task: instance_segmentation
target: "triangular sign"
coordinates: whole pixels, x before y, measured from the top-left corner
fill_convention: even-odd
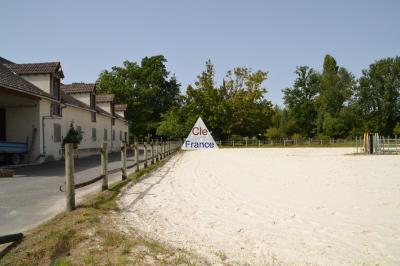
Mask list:
[[[206,126],[201,118],[202,117],[199,117],[183,144],[181,148],[184,150],[203,149],[218,149],[218,147]]]

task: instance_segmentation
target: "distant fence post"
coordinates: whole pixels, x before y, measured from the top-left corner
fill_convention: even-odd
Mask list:
[[[134,146],[135,152],[135,159],[136,167],[136,171],[139,171],[140,166],[139,165],[139,146],[137,142],[136,142]]]
[[[126,162],[127,158],[126,154],[127,154],[126,148],[126,144],[125,142],[121,142],[121,159],[122,165],[121,169],[122,173],[122,180],[128,179],[127,178],[127,169]]]
[[[74,172],[74,147],[72,143],[66,143],[65,146],[65,167],[66,189],[66,211],[69,212],[75,209],[75,203]]]
[[[159,153],[158,144],[158,139],[155,143],[155,152],[154,156],[155,158],[155,162],[159,161],[158,160]]]
[[[168,155],[172,154],[171,153],[171,141],[168,141]]]
[[[154,164],[154,142],[152,139],[151,146],[151,164]]]
[[[147,144],[148,143],[144,142],[144,168],[147,168],[147,162],[148,158],[147,149]]]
[[[103,143],[102,145],[101,154],[101,165],[103,180],[102,187],[102,191],[107,190],[108,188],[108,158],[107,143]]]

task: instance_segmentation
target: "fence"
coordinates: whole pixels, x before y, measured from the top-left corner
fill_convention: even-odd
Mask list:
[[[65,144],[65,178],[66,210],[71,211],[75,209],[75,190],[81,188],[85,187],[101,180],[102,182],[101,187],[102,191],[107,190],[109,184],[108,179],[108,175],[121,171],[122,180],[127,180],[127,169],[134,168],[138,171],[142,163],[144,168],[147,168],[149,164],[152,164],[165,158],[180,148],[181,143],[176,141],[160,142],[153,142],[149,143],[137,143],[127,146],[125,143],[121,143],[120,152],[121,150],[121,166],[122,167],[110,170],[108,168],[108,150],[107,143],[103,143],[101,149],[101,174],[87,181],[75,184],[74,173],[74,149],[73,144],[69,143]],[[127,163],[127,149],[134,151],[134,163],[128,166]],[[143,160],[139,160],[139,154],[141,150],[144,156]],[[60,191],[64,192],[61,185],[60,187]]]
[[[354,147],[355,143],[355,139],[349,140],[329,138],[331,139],[315,139],[309,138],[311,139],[287,139],[265,140],[250,139],[238,140],[219,140],[215,142],[221,147],[225,146],[232,147],[266,147],[281,146],[285,147],[286,146],[349,146]]]
[[[381,136],[377,133],[372,134],[370,133],[365,133],[363,137],[359,137],[356,141],[356,153],[380,154],[400,154],[400,139],[397,138],[397,136],[393,138]]]

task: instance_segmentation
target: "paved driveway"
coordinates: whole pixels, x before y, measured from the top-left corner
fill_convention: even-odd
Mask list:
[[[52,217],[65,209],[65,194],[58,189],[64,183],[65,179],[64,161],[54,161],[42,165],[18,168],[16,170],[16,175],[12,178],[0,178],[0,235],[16,233],[26,230]],[[90,157],[75,159],[75,184],[84,181],[100,175],[101,171],[100,166],[100,155],[90,156]],[[76,190],[76,196],[78,201],[90,192],[99,191],[101,188],[101,180],[92,185]],[[109,155],[109,170],[121,168],[120,153],[114,153]],[[119,172],[109,175],[109,182],[111,183],[121,179],[121,172]],[[128,152],[127,157],[127,163],[128,167],[134,163],[134,158],[133,153]],[[135,168],[129,168],[128,173],[133,172]],[[143,154],[140,154],[139,158],[143,158]]]

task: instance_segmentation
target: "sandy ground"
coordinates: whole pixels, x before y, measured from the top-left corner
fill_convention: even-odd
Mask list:
[[[152,237],[195,252],[205,257],[214,265],[222,262],[258,265],[274,263],[290,264],[347,265],[362,264],[400,265],[400,156],[362,156],[344,155],[355,151],[347,148],[272,148],[268,149],[223,149],[212,151],[191,151],[175,156],[163,167],[141,183],[127,188],[121,196],[120,205],[125,210],[124,217],[130,224]]]

